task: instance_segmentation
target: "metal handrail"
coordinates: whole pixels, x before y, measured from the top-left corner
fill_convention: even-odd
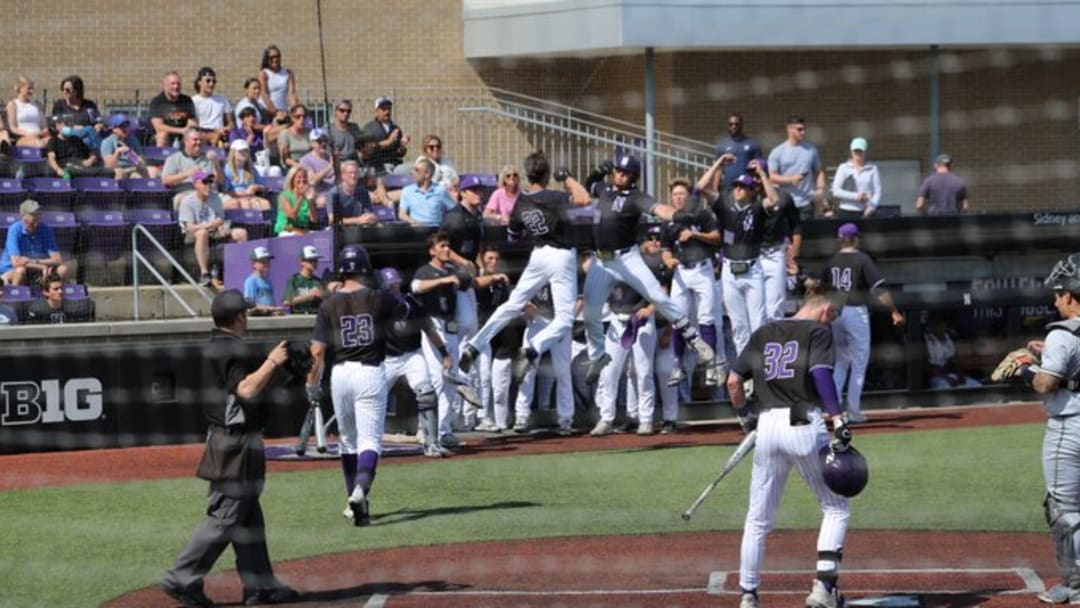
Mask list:
[[[132,231],[133,280],[134,314],[134,320],[138,321],[140,317],[139,262],[144,265],[159,282],[180,304],[192,317],[200,317],[199,313],[190,306],[179,294],[175,289],[138,250],[138,236],[140,232],[161,252],[174,268],[179,271],[182,277],[195,288],[196,293],[204,297],[207,302],[212,302],[212,296],[201,286],[193,278],[162,244],[141,224],[134,224]]]

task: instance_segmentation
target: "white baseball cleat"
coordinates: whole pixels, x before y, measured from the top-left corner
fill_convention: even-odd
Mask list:
[[[845,598],[839,591],[838,587],[834,587],[831,591],[826,590],[824,583],[822,581],[815,579],[810,593],[806,599],[806,608],[842,608],[845,604]]]
[[[639,424],[636,434],[640,436],[649,436],[654,434],[654,429],[652,421],[644,421]]]
[[[666,382],[668,387],[675,387],[680,385],[684,381],[686,377],[684,371],[679,367],[675,367],[671,374]]]
[[[751,593],[743,593],[740,601],[739,608],[760,608],[758,597]]]
[[[1068,604],[1073,605],[1080,604],[1080,589],[1073,588],[1060,584],[1058,584],[1043,592],[1039,593],[1037,597],[1039,601],[1049,604]]]
[[[614,430],[612,423],[608,421],[600,420],[590,432],[590,436],[603,436],[611,434]]]
[[[698,365],[708,365],[712,363],[715,357],[714,349],[698,335],[689,341],[689,342],[696,352],[698,357]]]

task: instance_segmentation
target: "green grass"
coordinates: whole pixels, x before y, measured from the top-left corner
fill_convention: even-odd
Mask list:
[[[353,531],[343,519],[344,493],[338,469],[271,475],[262,502],[267,517],[271,556],[276,561],[320,554],[385,547],[518,538],[741,529],[750,470],[748,460],[723,482],[688,525],[678,517],[721,468],[733,445],[591,452],[489,459],[461,458],[380,467],[373,495],[374,526]],[[130,590],[157,582],[204,513],[205,482],[185,479],[1,492],[0,506],[4,532],[0,537],[0,606],[92,606]],[[1042,531],[1041,424],[942,431],[856,436],[856,442],[871,464],[870,486],[854,503],[851,528]],[[819,513],[809,492],[794,473],[778,521],[777,528],[816,528]],[[231,551],[227,551],[216,567],[233,568]]]

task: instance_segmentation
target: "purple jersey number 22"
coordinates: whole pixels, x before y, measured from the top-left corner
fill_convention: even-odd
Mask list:
[[[764,360],[764,366],[763,370],[766,382],[776,379],[789,379],[794,377],[795,372],[791,365],[796,361],[799,351],[799,342],[794,340],[783,343],[773,342],[766,343],[763,350]]]

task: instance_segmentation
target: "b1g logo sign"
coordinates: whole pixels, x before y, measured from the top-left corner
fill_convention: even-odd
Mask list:
[[[29,381],[7,382],[0,384],[0,396],[3,400],[3,411],[0,417],[0,426],[11,426],[73,422],[87,422],[100,419],[103,414],[102,383],[96,378],[72,378],[61,384],[61,380],[51,379],[38,382]]]

